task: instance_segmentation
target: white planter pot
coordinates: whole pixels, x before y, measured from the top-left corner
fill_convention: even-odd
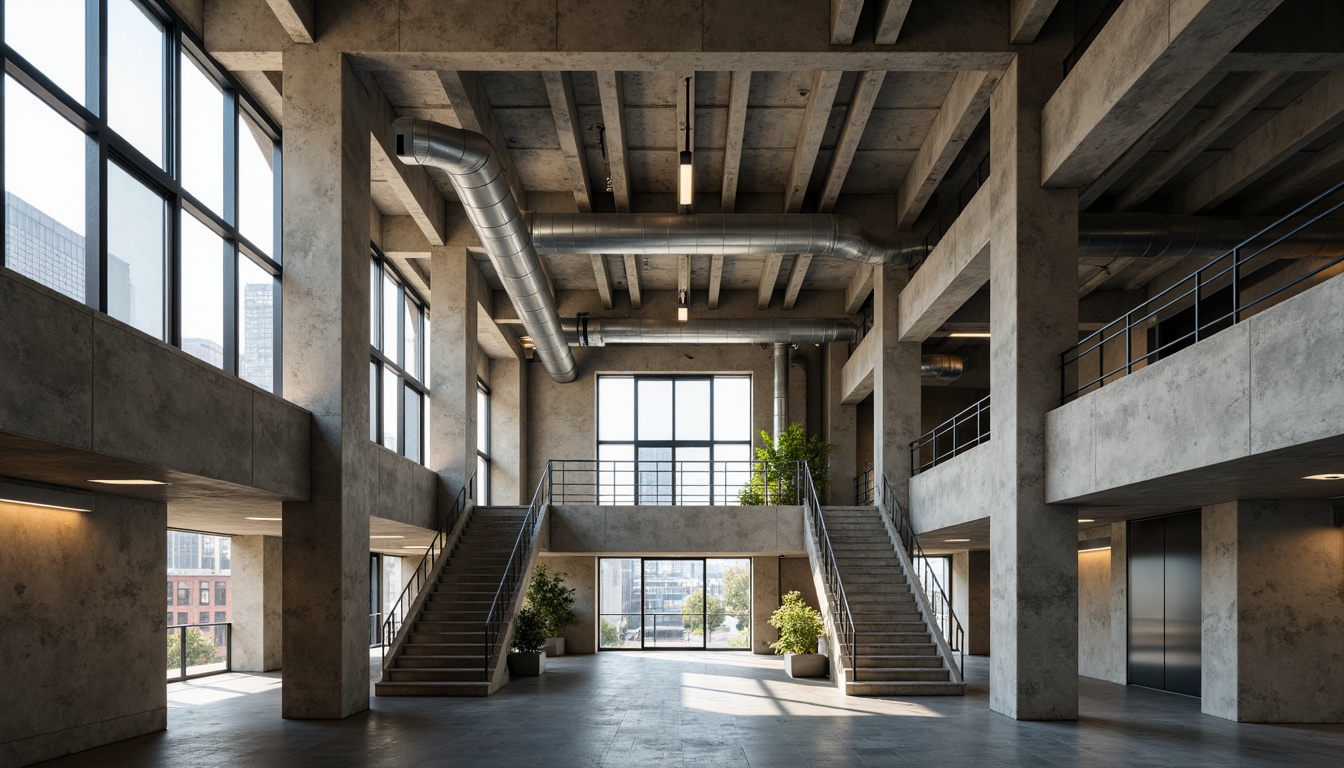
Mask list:
[[[507,658],[507,664],[511,676],[525,677],[530,676],[540,676],[545,670],[546,653],[544,651],[535,653],[510,653]]]
[[[822,654],[785,654],[785,668],[787,673],[791,678],[824,677],[828,676],[828,657]]]
[[[545,651],[548,656],[553,657],[563,656],[565,652],[565,638],[561,637],[553,637],[546,640]]]

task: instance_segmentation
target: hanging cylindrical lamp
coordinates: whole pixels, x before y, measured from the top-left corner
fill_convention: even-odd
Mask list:
[[[693,116],[692,96],[690,87],[691,77],[685,78],[686,98],[685,149],[680,153],[679,166],[678,189],[678,207],[679,213],[688,214],[693,212],[693,196],[694,192],[693,175],[693,155],[690,142]]]

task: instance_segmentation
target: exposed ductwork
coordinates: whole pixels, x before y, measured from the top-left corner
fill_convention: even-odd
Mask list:
[[[543,365],[557,382],[570,382],[576,377],[576,365],[562,329],[554,298],[550,292],[522,214],[504,176],[498,155],[485,137],[476,133],[416,118],[399,118],[393,122],[391,129],[392,142],[399,160],[408,164],[433,166],[447,173],[472,224],[520,318]]]
[[[921,356],[921,377],[941,381],[953,381],[959,379],[964,372],[965,359],[959,356],[948,354],[930,354]]]
[[[1174,258],[1208,258],[1220,256],[1237,247],[1278,221],[1270,218],[1240,218],[1208,216],[1169,216],[1139,213],[1081,214],[1079,232],[1079,257]],[[1321,220],[1286,238],[1265,254],[1274,258],[1304,258],[1316,256],[1334,256],[1344,254],[1344,222]],[[1283,228],[1276,228],[1275,238],[1282,233]]]
[[[786,343],[775,343],[772,350],[773,374],[773,437],[777,448],[780,437],[787,428],[789,415],[789,373],[790,345]]]

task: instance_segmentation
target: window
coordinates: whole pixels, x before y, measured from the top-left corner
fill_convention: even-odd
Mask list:
[[[227,604],[227,582],[219,581],[215,581],[215,605],[219,606],[223,606]]]
[[[199,614],[199,624],[210,624],[210,611],[201,611]]]
[[[167,581],[167,605],[170,606],[174,604],[173,585],[173,581]]]
[[[202,581],[199,585],[199,599],[198,604],[203,606],[210,605],[210,583]]]
[[[484,383],[477,380],[477,458],[475,500],[478,505],[488,505],[490,501],[490,393]]]
[[[186,606],[191,604],[191,591],[189,582],[182,581],[178,583],[178,605]],[[184,616],[186,614],[179,614]]]
[[[188,612],[178,612],[176,625],[188,625]]]
[[[370,377],[370,439],[418,463],[425,463],[424,422],[428,404],[425,337],[428,331],[428,309],[425,303],[378,250],[373,248],[370,277],[371,352]]]
[[[751,608],[752,604],[751,559],[677,558],[600,558],[598,571],[599,645],[600,650],[619,649],[684,648],[707,649],[747,649],[751,647]]]
[[[167,612],[166,617],[166,626],[173,626],[173,612]]]
[[[280,169],[279,132],[166,4],[153,0],[3,0],[6,49],[3,89],[4,266],[270,391],[277,389],[280,247],[277,233]]]
[[[222,648],[226,645],[230,628],[225,626],[214,626],[214,642],[217,647]],[[228,618],[226,612],[215,611],[214,616],[214,623],[218,625],[228,623]]]
[[[598,377],[597,410],[599,504],[736,504],[738,491],[748,483],[753,455],[751,445],[751,378],[747,376],[636,376],[604,375]]]

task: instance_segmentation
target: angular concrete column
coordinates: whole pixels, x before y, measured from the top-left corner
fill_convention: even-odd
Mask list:
[[[899,295],[909,279],[905,269],[886,267],[874,275],[874,333],[880,333],[881,355],[874,368],[873,413],[873,454],[877,488],[881,488],[881,476],[885,475],[901,504],[909,509],[909,479],[911,475],[909,444],[920,436],[921,424],[921,384],[920,369],[921,347],[919,343],[902,343],[898,341],[899,313]]]
[[[853,480],[860,471],[856,461],[856,406],[842,403],[842,392],[841,372],[849,356],[848,342],[833,342],[827,344],[821,358],[824,362],[824,439],[834,446],[830,456],[830,482],[829,499],[823,503],[834,505],[848,505],[854,502],[854,491]]]
[[[279,537],[259,536],[236,536],[231,539],[231,564],[232,603],[231,607],[232,669],[242,672],[264,672],[282,669],[283,590],[282,541]]]
[[[962,623],[966,638],[966,653],[970,655],[989,655],[991,651],[991,620],[990,616],[991,588],[990,553],[986,551],[970,551],[954,554],[952,560],[952,582],[951,591],[955,614]]]
[[[526,483],[527,451],[527,361],[520,357],[512,359],[497,359],[492,361],[490,429],[491,433],[492,479],[492,502],[498,504],[527,504],[533,489]]]
[[[1340,638],[1344,636],[1344,529],[1335,525],[1335,514],[1328,500],[1240,501],[1205,507],[1202,511],[1201,606],[1202,712],[1238,722],[1344,723],[1344,658],[1340,653]]]
[[[1077,341],[1077,190],[1041,188],[1040,110],[1060,77],[1059,63],[1069,46],[1069,36],[1059,34],[1060,23],[1034,45],[1020,51],[991,96],[990,126],[994,225],[990,248],[992,437],[995,477],[1001,503],[991,515],[992,639],[990,694],[992,709],[1020,720],[1076,719],[1078,710],[1077,524],[1074,510],[1045,504],[1045,413],[1059,404],[1059,353]]]
[[[283,504],[283,582],[285,675],[281,710],[286,718],[341,718],[369,707],[368,628],[368,525],[377,487],[375,446],[369,441],[370,130],[365,91],[340,53],[317,46],[293,46],[284,53],[285,132],[284,215],[284,396],[313,412],[311,501]]]
[[[445,246],[431,248],[431,268],[433,333],[431,339],[431,396],[433,403],[429,427],[433,448],[429,466],[440,475],[439,499],[441,516],[447,513],[459,490],[475,470],[477,445],[477,380],[479,345],[477,333],[477,291],[479,276],[471,256],[466,248]]]

